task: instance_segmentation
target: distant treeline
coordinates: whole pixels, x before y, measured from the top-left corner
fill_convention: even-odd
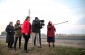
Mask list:
[[[70,37],[75,36],[73,37],[78,36],[85,36],[85,34],[56,34],[57,37],[61,37],[64,36],[68,37],[69,36]],[[0,35],[6,35],[6,32],[4,31],[0,33],[2,34]],[[44,36],[46,36],[46,34],[41,34]]]
[[[6,32],[4,30],[2,33],[1,31],[1,36],[5,36],[6,34]]]
[[[69,39],[74,39],[72,40],[76,39],[85,40],[85,34],[56,34],[55,38],[58,39],[66,39],[64,40]],[[2,33],[1,31],[1,36],[5,36],[6,34],[6,32],[4,30]],[[42,38],[46,38],[48,36],[46,34],[42,34]]]

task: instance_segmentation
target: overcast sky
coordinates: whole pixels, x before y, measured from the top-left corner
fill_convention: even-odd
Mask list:
[[[28,11],[30,8],[31,15],[30,13],[31,17],[31,22],[34,18],[35,17],[39,17],[39,19],[43,19],[45,20],[45,24],[46,24],[44,28],[42,29],[42,33],[47,33],[47,24],[49,20],[50,22],[50,20],[55,24],[65,21],[70,21],[67,23],[62,24],[58,25],[55,25],[56,29],[56,33],[67,34],[81,34],[85,33],[85,0],[0,0],[0,32],[4,31],[7,25],[8,25],[10,21],[13,21],[14,25],[16,21],[17,20],[21,20],[21,22],[22,24],[27,15],[29,15]]]

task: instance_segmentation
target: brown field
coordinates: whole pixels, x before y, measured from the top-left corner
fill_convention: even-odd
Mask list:
[[[22,44],[21,49],[18,49],[18,44],[17,46],[17,50],[15,51],[12,47],[11,49],[7,48],[7,43],[6,45],[5,41],[0,41],[0,55],[85,55],[85,48],[81,48],[69,47],[59,45],[55,45],[57,46],[53,48],[53,47],[50,48],[46,45],[48,44],[44,44],[43,43],[42,48],[36,48],[38,47],[32,48],[31,45],[32,47],[31,43],[28,43],[28,49],[29,49],[28,53],[25,53],[23,50],[23,41]]]

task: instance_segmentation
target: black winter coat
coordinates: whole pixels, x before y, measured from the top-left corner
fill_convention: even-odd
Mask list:
[[[40,27],[41,29],[39,19],[38,21],[34,20],[33,19],[32,26],[32,32],[39,33],[40,31]]]
[[[7,25],[6,30],[7,33],[6,38],[6,43],[11,42],[9,43],[14,43],[14,27],[10,25]]]

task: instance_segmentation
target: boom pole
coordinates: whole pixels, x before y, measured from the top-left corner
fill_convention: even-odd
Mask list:
[[[60,24],[67,23],[69,21],[64,21],[66,22],[63,22],[55,24],[53,25],[59,25]]]

